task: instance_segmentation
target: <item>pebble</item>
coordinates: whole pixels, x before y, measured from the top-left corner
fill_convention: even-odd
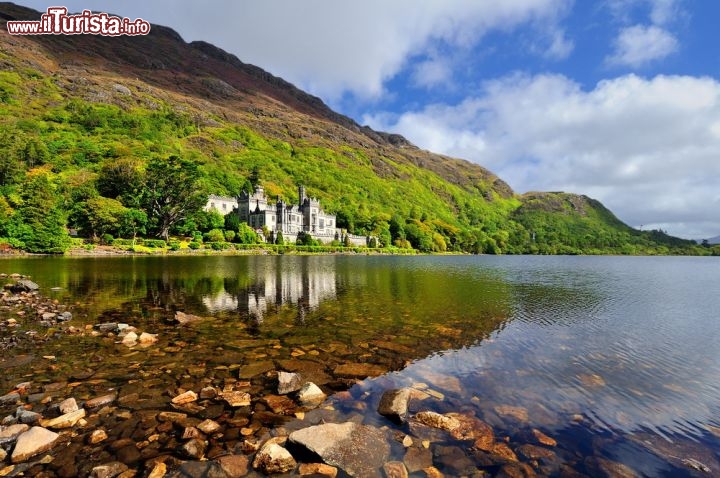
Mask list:
[[[193,391],[189,390],[174,397],[171,401],[172,403],[177,405],[181,405],[197,401],[199,396]]]
[[[18,438],[11,457],[11,460],[14,464],[23,462],[32,457],[51,449],[59,437],[58,434],[44,428],[36,426],[21,434]]]

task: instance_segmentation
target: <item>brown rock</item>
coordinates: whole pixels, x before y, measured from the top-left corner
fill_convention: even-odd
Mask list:
[[[231,391],[222,393],[222,399],[227,402],[230,406],[235,408],[240,407],[249,406],[251,403],[251,397],[249,393],[238,391]]]
[[[383,469],[387,478],[408,478],[408,471],[403,463],[398,461],[393,461],[384,464]]]
[[[79,420],[85,417],[86,413],[85,409],[80,409],[73,412],[67,413],[58,417],[52,419],[44,420],[40,420],[40,425],[46,428],[58,429],[69,428],[75,426]]]
[[[549,459],[557,457],[554,452],[545,448],[529,444],[525,444],[516,448],[515,452],[519,456],[526,461],[534,460]]]
[[[510,449],[508,445],[505,443],[500,442],[493,445],[492,450],[489,452],[495,457],[500,458],[500,461],[515,462],[519,461],[514,452]]]
[[[526,422],[529,418],[527,409],[523,407],[510,406],[506,405],[495,406],[494,409],[499,415],[512,417],[522,422]]]
[[[202,320],[202,317],[190,314],[185,313],[178,310],[175,315],[175,319],[180,325],[184,325],[188,324]]]
[[[264,445],[256,455],[253,464],[253,468],[260,470],[267,474],[280,473],[285,473],[294,469],[297,465],[296,461],[286,449],[276,443],[271,442]]]
[[[25,424],[15,424],[4,428],[0,428],[0,444],[8,443],[13,442],[23,433],[24,433],[30,429],[29,425]]]
[[[424,425],[448,431],[452,431],[458,429],[461,425],[460,421],[457,418],[440,414],[432,411],[421,411],[416,414],[415,419]]]
[[[165,422],[178,423],[183,421],[187,418],[187,414],[183,413],[173,412],[160,412],[158,415],[158,420],[161,422]]]
[[[406,388],[402,389],[398,389],[386,390],[382,396],[378,408],[378,413],[388,418],[396,423],[400,423],[404,422],[408,412],[408,405],[410,397],[410,390]]]
[[[408,449],[403,459],[403,462],[410,474],[424,469],[433,465],[432,454],[429,449],[421,448],[413,448]]]
[[[533,469],[528,464],[524,463],[513,463],[509,464],[503,465],[496,476],[502,478],[535,478],[537,475]]]
[[[310,476],[328,478],[335,478],[338,472],[337,468],[326,464],[320,463],[303,463],[299,465],[298,474],[301,476]]]
[[[14,449],[11,458],[12,463],[20,463],[25,461],[34,456],[44,452],[52,448],[59,437],[59,435],[44,428],[36,426],[21,434],[18,438]]]
[[[108,435],[104,429],[97,429],[92,432],[88,437],[88,444],[95,445],[107,439]]]
[[[189,458],[193,459],[198,460],[203,457],[206,449],[206,443],[202,440],[196,438],[190,440],[181,446],[180,451],[183,455]]]
[[[128,466],[120,462],[112,462],[94,467],[91,472],[90,477],[93,478],[114,478],[118,476],[124,472],[128,470]]]
[[[60,412],[63,414],[74,412],[80,410],[75,399],[71,397],[67,399],[60,403],[58,407]]]
[[[293,373],[281,371],[278,371],[278,394],[284,395],[298,390],[302,387],[303,383],[303,379],[301,375],[297,373]]]
[[[444,476],[438,469],[433,466],[432,466],[422,470],[427,478],[444,478]]]
[[[221,427],[221,425],[214,421],[215,420],[207,419],[197,425],[197,428],[204,433],[209,435],[218,431]]]
[[[112,404],[116,400],[117,396],[116,394],[108,394],[86,401],[83,408],[89,409],[93,409],[101,407]]]
[[[619,463],[600,457],[591,456],[585,459],[585,466],[593,477],[604,478],[637,478],[639,475],[626,465]]]
[[[543,445],[550,446],[557,446],[557,441],[545,434],[541,431],[537,429],[532,430],[533,435],[538,442]]]
[[[167,466],[166,464],[162,462],[157,462],[153,467],[147,478],[163,478],[165,475],[167,471]]]
[[[194,391],[190,390],[185,392],[174,397],[171,402],[176,405],[183,405],[189,403],[199,400],[197,395]]]
[[[296,407],[295,402],[286,396],[284,395],[265,395],[262,400],[275,414],[284,415],[292,415]]]
[[[238,378],[242,380],[246,380],[265,373],[271,370],[275,370],[275,365],[273,361],[260,361],[243,366],[240,370],[238,374]]]
[[[228,478],[239,478],[247,475],[249,471],[249,458],[243,455],[226,455],[217,458],[216,460],[221,467],[223,471],[227,474]]]
[[[377,364],[357,363],[348,363],[339,365],[335,368],[333,373],[339,377],[364,379],[370,377],[375,377],[387,373],[387,368]]]

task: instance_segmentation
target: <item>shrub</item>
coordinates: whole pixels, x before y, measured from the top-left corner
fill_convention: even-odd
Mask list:
[[[205,242],[223,242],[225,239],[225,235],[221,229],[213,229],[203,235]]]
[[[102,235],[102,243],[108,245],[113,243],[114,239],[112,235],[108,233],[106,233]]]
[[[180,242],[175,240],[168,242],[169,249],[173,251],[176,251],[180,249]]]
[[[196,241],[193,241],[189,243],[188,246],[190,249],[195,250],[199,249],[201,245],[200,243]]]
[[[232,242],[235,238],[236,234],[235,231],[231,230],[225,230],[224,233],[225,240],[228,242]]]
[[[167,245],[165,241],[161,239],[145,239],[144,244],[146,247],[151,248],[163,248]]]

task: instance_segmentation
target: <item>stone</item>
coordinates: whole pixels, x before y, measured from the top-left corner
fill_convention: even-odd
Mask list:
[[[189,403],[194,402],[198,400],[197,394],[193,391],[189,390],[174,397],[171,402],[176,405],[183,405]]]
[[[51,449],[59,437],[59,434],[38,426],[36,426],[23,433],[19,436],[11,457],[11,461],[15,464],[23,462],[32,457]]]
[[[216,398],[218,394],[217,390],[213,387],[209,386],[210,387],[205,387],[201,389],[199,396],[200,399],[211,399]]]
[[[301,476],[310,476],[320,478],[335,478],[338,472],[337,468],[323,463],[301,463],[298,469],[298,474]]]
[[[112,478],[116,477],[124,472],[128,470],[128,466],[120,462],[116,461],[97,466],[92,469],[90,476],[92,478]]]
[[[251,397],[249,393],[238,391],[231,391],[229,392],[224,392],[222,395],[222,399],[227,402],[230,406],[235,408],[240,407],[249,406],[251,403]]]
[[[415,419],[419,422],[427,426],[448,431],[452,431],[459,428],[461,426],[461,422],[456,418],[444,415],[431,411],[422,411],[415,414]]]
[[[116,456],[119,461],[125,464],[129,465],[133,465],[140,461],[142,457],[140,452],[135,444],[132,443],[120,448],[116,452]]]
[[[426,478],[444,478],[444,476],[436,467],[432,466],[422,470],[424,473]]]
[[[95,324],[94,328],[103,333],[115,332],[118,331],[118,323],[102,323],[100,324]]]
[[[517,455],[525,461],[547,459],[551,459],[556,457],[555,453],[551,450],[530,444],[525,444],[516,448],[515,451],[516,455]]]
[[[278,374],[278,394],[283,395],[296,391],[300,390],[300,389],[304,383],[301,375],[297,373],[293,373],[289,372],[279,371]]]
[[[28,292],[36,291],[40,288],[39,285],[28,279],[21,279],[16,281],[16,283],[12,285],[10,289],[13,293]]]
[[[147,345],[155,343],[158,341],[158,334],[151,334],[144,332],[142,332],[138,338],[138,342],[143,345]]]
[[[46,420],[41,420],[40,423],[43,427],[48,428],[59,429],[70,428],[76,425],[79,421],[81,419],[85,417],[86,413],[85,409],[81,409],[73,412],[68,413],[55,418]]]
[[[204,433],[209,435],[218,431],[222,427],[218,423],[211,419],[207,419],[197,425],[197,429],[198,429]]]
[[[175,319],[180,325],[184,325],[188,324],[202,320],[202,317],[190,314],[185,313],[178,310],[175,315]]]
[[[75,399],[71,397],[61,402],[58,406],[59,411],[63,414],[74,412],[80,410]]]
[[[447,474],[451,476],[467,476],[478,470],[475,464],[466,454],[462,448],[455,446],[436,446],[433,451],[434,463]]]
[[[116,399],[118,395],[114,394],[109,394],[94,398],[85,402],[84,408],[89,410],[103,407],[104,406],[112,404]]]
[[[335,368],[333,373],[337,376],[347,378],[353,378],[364,379],[370,377],[376,377],[387,373],[387,368],[377,364],[357,363],[347,363],[339,365]]]
[[[131,331],[130,331],[123,337],[122,342],[123,345],[130,346],[135,345],[137,342],[138,336],[135,332]]]
[[[198,460],[202,458],[204,454],[206,449],[206,445],[205,441],[196,438],[190,440],[181,446],[180,449],[181,454],[189,458]]]
[[[532,433],[538,443],[548,446],[557,446],[557,441],[545,434],[541,431],[537,429],[532,429]]]
[[[164,422],[179,423],[187,419],[187,414],[183,413],[175,412],[169,412],[165,411],[159,413],[157,417],[159,422]]]
[[[15,416],[18,422],[22,424],[29,424],[27,425],[35,424],[40,421],[41,415],[38,413],[24,409],[23,407],[19,407],[16,412]]]
[[[89,436],[87,440],[89,445],[95,445],[104,441],[108,438],[107,432],[103,429],[94,430]]]
[[[0,406],[12,405],[17,403],[20,398],[20,394],[15,392],[12,392],[5,395],[1,396],[0,397]]]
[[[241,367],[238,374],[238,378],[242,380],[247,380],[275,369],[275,365],[273,361],[259,361]]]
[[[413,473],[424,469],[433,465],[432,454],[429,449],[419,448],[409,448],[405,454],[403,462],[406,467],[408,472]]]
[[[276,443],[271,442],[264,445],[256,455],[253,464],[253,468],[260,470],[266,474],[285,473],[294,469],[298,465],[288,450]]]
[[[298,393],[298,399],[300,403],[304,406],[316,406],[323,402],[326,398],[326,396],[318,386],[311,382],[308,382],[302,387]]]
[[[382,396],[378,408],[378,413],[388,418],[392,421],[399,424],[404,422],[408,413],[408,407],[410,396],[410,390],[405,388],[403,389],[398,389],[386,390]]]
[[[531,466],[526,463],[510,463],[502,466],[496,476],[496,477],[501,478],[536,478],[537,475]]]
[[[0,445],[8,443],[12,443],[16,441],[19,436],[24,433],[30,429],[29,425],[25,424],[14,424],[4,428],[0,427]]]
[[[586,458],[584,464],[591,476],[605,478],[637,478],[639,475],[633,470],[627,466],[601,457],[592,456]]]
[[[154,465],[147,478],[162,478],[166,476],[167,470],[167,465],[163,462],[159,462]]]
[[[249,471],[249,460],[247,456],[243,455],[226,455],[217,458],[216,461],[229,478],[238,478],[246,476]]]
[[[341,424],[329,423],[313,426],[298,430],[290,434],[288,447],[293,446],[310,451],[320,457],[325,463],[339,468],[349,475],[356,477],[376,476],[389,455],[390,447],[385,433],[379,429],[366,425],[362,425],[352,422],[347,422]]]
[[[282,395],[267,395],[262,398],[262,400],[275,414],[282,415],[292,415],[296,407],[295,402],[286,396]]]
[[[394,461],[383,464],[383,470],[387,478],[408,478],[408,471],[403,463],[398,461]]]
[[[0,462],[4,461],[5,460],[7,456],[7,452],[2,448],[0,446]]]
[[[490,451],[491,454],[496,461],[500,463],[513,462],[519,461],[516,455],[506,443],[499,442],[501,443],[495,443]]]
[[[204,439],[204,435],[195,427],[185,427],[184,432],[183,430],[182,438],[183,440],[194,439]]]
[[[500,405],[494,407],[495,412],[502,416],[511,417],[521,422],[527,422],[529,418],[528,412],[526,408],[522,407],[513,406],[505,405]]]

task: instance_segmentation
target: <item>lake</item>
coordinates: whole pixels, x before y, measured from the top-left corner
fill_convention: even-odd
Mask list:
[[[81,401],[114,389],[122,399],[118,407],[137,414],[163,409],[177,390],[235,386],[242,381],[253,398],[276,394],[276,370],[298,372],[313,379],[330,397],[319,409],[299,414],[291,403],[277,409],[268,399],[251,409],[208,413],[229,430],[233,426],[256,438],[280,425],[291,431],[312,420],[355,421],[429,441],[432,464],[447,476],[468,476],[479,469],[498,474],[504,465],[483,451],[469,451],[467,443],[390,422],[375,411],[384,389],[412,388],[411,414],[423,410],[466,413],[492,426],[496,441],[504,443],[541,476],[720,476],[720,267],[717,258],[686,257],[392,256],[218,256],[140,257],[92,258],[13,258],[0,261],[1,272],[30,275],[41,287],[41,294],[69,306],[74,319],[52,329],[54,336],[29,319],[16,334],[34,328],[38,335],[2,352],[7,361],[0,363],[0,396],[22,381],[31,380],[37,394],[74,395]],[[97,323],[125,323],[159,337],[150,347],[123,346],[116,337],[89,333]],[[129,436],[141,441],[136,429],[125,433],[129,416],[113,421],[100,417],[87,426],[103,424],[113,439]],[[136,468],[179,445],[178,437],[167,437],[153,451],[128,462]],[[223,451],[241,445],[242,437],[229,431],[209,444]],[[552,455],[535,456],[520,445],[537,442],[537,432],[556,441],[539,447]],[[173,321],[177,310],[204,318],[183,327]],[[115,457],[116,450],[101,447],[94,451],[98,463]],[[392,443],[390,459],[402,461],[406,451],[400,443]],[[85,447],[83,440],[70,440],[76,454]],[[14,362],[9,357],[20,354],[28,359]],[[86,469],[71,463],[81,475]],[[3,407],[4,416],[15,408]]]

